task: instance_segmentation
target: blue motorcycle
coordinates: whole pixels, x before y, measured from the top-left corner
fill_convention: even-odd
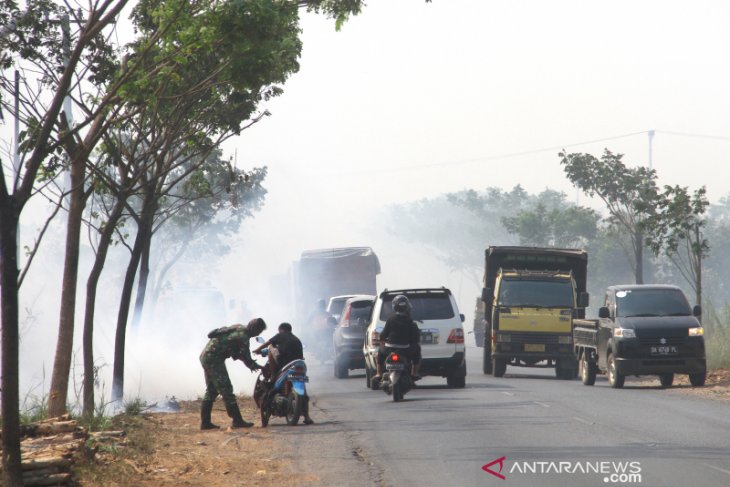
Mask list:
[[[267,378],[262,371],[257,378],[253,396],[256,404],[260,411],[262,427],[266,427],[271,416],[285,417],[288,425],[297,425],[301,417],[304,416],[306,425],[311,423],[308,412],[309,401],[305,385],[308,381],[306,363],[301,359],[297,359],[283,366],[275,378]],[[268,350],[264,349],[260,352],[262,356],[268,356]]]

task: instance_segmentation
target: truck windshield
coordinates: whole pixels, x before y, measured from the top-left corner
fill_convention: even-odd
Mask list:
[[[546,307],[557,307],[572,308],[574,304],[573,297],[573,288],[570,280],[551,281],[531,280],[517,280],[503,279],[501,282],[498,297],[498,306]]]
[[[691,309],[684,295],[680,290],[668,289],[644,289],[640,290],[628,290],[616,292],[616,316],[620,317],[643,316],[686,316],[691,315]]]

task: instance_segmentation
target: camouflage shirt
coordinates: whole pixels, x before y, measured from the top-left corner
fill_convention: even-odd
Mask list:
[[[219,361],[224,361],[228,358],[232,358],[235,360],[241,360],[250,368],[257,366],[250,354],[249,342],[250,338],[244,325],[235,325],[227,327],[225,331],[210,339],[203,351],[200,359],[206,362]]]

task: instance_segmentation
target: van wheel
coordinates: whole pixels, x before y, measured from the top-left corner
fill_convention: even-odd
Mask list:
[[[584,352],[581,357],[581,359],[579,362],[579,375],[583,384],[586,385],[591,386],[595,384],[596,376],[597,372],[596,365],[590,361],[586,352]]]
[[[704,385],[706,380],[706,371],[699,373],[689,374],[689,378],[690,382],[693,387],[700,387]]]
[[[674,374],[672,373],[667,373],[665,374],[660,374],[659,377],[661,386],[667,388],[665,387],[670,387],[673,383],[674,378]]]
[[[505,374],[507,365],[507,361],[505,359],[497,358],[493,358],[492,361],[493,377],[501,377]]]
[[[618,389],[624,386],[625,379],[625,375],[619,374],[616,370],[615,361],[612,353],[609,353],[607,358],[608,368],[608,380],[610,387]]]

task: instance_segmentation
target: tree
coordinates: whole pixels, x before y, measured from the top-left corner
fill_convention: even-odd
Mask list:
[[[653,210],[658,194],[655,171],[644,167],[628,168],[622,161],[623,154],[614,154],[606,149],[600,160],[589,154],[560,152],[561,163],[568,178],[574,185],[591,197],[598,196],[605,204],[609,213],[607,221],[614,229],[623,231],[629,235],[630,247],[626,252],[630,255],[636,283],[641,285],[644,281],[644,230],[642,223],[653,214]]]
[[[598,229],[597,224],[601,217],[594,210],[565,203],[565,193],[557,193],[558,197],[553,203],[552,207],[545,206],[550,203],[542,202],[555,191],[548,190],[538,195],[538,202],[532,209],[523,209],[515,216],[501,218],[502,223],[509,232],[519,236],[521,245],[544,246],[550,246],[567,248],[580,247],[586,247],[590,241],[596,237]]]
[[[642,223],[647,232],[646,243],[656,255],[663,253],[675,264],[683,278],[688,282],[695,294],[696,304],[702,304],[702,270],[703,260],[709,254],[710,246],[704,234],[707,221],[704,216],[709,204],[706,198],[706,190],[704,186],[690,194],[687,187],[673,186],[666,186],[657,201],[656,212]]]
[[[0,165],[0,283],[2,298],[2,405],[3,484],[10,487],[22,486],[20,447],[18,372],[18,293],[17,228],[23,208],[35,192],[35,185],[44,163],[50,161],[49,167],[59,164],[58,151],[74,132],[66,132],[54,141],[52,135],[61,122],[60,115],[64,99],[70,88],[80,59],[92,48],[94,41],[107,26],[115,20],[127,1],[108,1],[90,2],[90,13],[80,34],[68,48],[67,62],[57,77],[43,77],[38,80],[50,96],[36,98],[30,106],[34,109],[24,120],[26,128],[22,147],[23,170],[11,175],[9,184],[4,165]],[[64,66],[59,61],[63,56],[64,50],[56,32],[57,28],[51,21],[58,9],[54,1],[28,0],[25,12],[19,12],[16,3],[11,0],[1,0],[0,5],[0,24],[6,26],[4,35],[0,37],[0,63],[3,93],[8,93],[5,72],[23,62]],[[5,110],[17,117],[22,115],[6,103],[6,95],[0,96]]]

